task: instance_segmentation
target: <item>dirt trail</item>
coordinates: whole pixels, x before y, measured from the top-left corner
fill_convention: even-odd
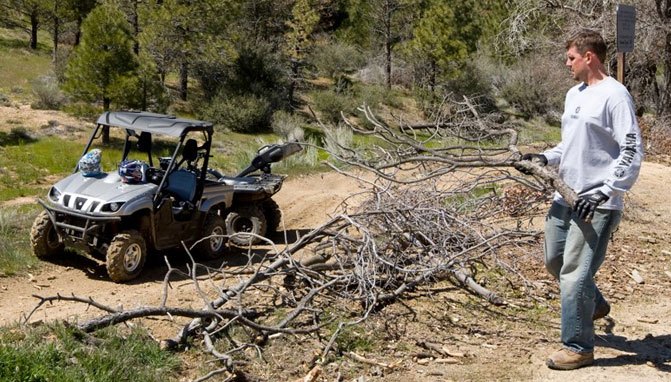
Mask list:
[[[617,256],[609,255],[600,274],[609,297],[613,296],[612,321],[599,322],[595,366],[574,371],[558,372],[547,369],[544,364],[545,356],[558,348],[559,318],[557,313],[551,315],[544,329],[517,322],[496,322],[497,330],[505,335],[474,333],[459,343],[459,349],[469,355],[457,365],[434,362],[420,364],[401,352],[370,356],[393,364],[399,356],[403,362],[397,369],[378,376],[364,373],[367,381],[432,381],[491,380],[574,381],[671,381],[671,252],[671,193],[668,186],[671,182],[671,167],[646,161],[639,181],[630,195],[627,215],[618,232],[612,250]],[[163,278],[168,267],[160,257],[148,262],[146,270],[138,280],[129,284],[116,284],[108,280],[102,263],[79,256],[73,256],[54,263],[46,263],[39,271],[26,276],[0,278],[0,325],[6,325],[20,320],[36,306],[38,300],[32,295],[51,296],[55,295],[89,297],[107,306],[128,308],[160,304],[164,287]],[[336,210],[340,201],[357,191],[357,183],[341,175],[330,173],[306,176],[290,177],[276,198],[284,213],[284,227],[291,232],[315,228],[327,220]],[[43,306],[32,316],[31,321],[62,319],[81,319],[99,314],[98,310],[82,304],[62,302]],[[202,303],[192,289],[190,280],[175,279],[168,289],[168,303],[200,308]],[[144,320],[157,338],[173,337],[182,322],[165,319]],[[645,283],[639,285],[629,275],[634,268],[645,278]],[[183,255],[171,259],[173,265],[184,268],[188,261]],[[25,110],[0,120],[0,125],[6,125],[7,119],[22,120]],[[238,254],[224,260],[228,262],[241,261]],[[446,306],[433,306],[426,309],[445,310]],[[431,337],[432,328],[427,328],[422,334]],[[449,338],[451,334],[444,332],[441,337]]]

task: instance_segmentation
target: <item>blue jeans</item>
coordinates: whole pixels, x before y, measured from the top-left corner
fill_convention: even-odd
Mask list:
[[[592,317],[596,306],[607,303],[594,282],[594,276],[603,262],[610,237],[620,222],[622,211],[600,209],[596,211],[591,222],[587,223],[577,217],[571,208],[555,202],[551,207],[546,218],[545,227],[545,263],[547,270],[560,282],[561,302],[561,340],[566,349],[579,353],[592,352],[594,347],[594,327]]]

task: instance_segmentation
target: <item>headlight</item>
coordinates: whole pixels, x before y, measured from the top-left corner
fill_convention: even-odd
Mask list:
[[[52,187],[50,190],[48,195],[50,200],[56,202],[60,199],[61,193],[62,192],[58,191],[55,187]]]
[[[104,212],[116,212],[122,207],[124,203],[122,202],[112,202],[106,204],[102,206],[101,211]]]

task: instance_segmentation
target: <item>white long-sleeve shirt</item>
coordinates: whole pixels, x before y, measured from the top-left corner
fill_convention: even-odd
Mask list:
[[[586,195],[599,191],[610,197],[600,208],[619,210],[623,209],[623,194],[632,187],[638,176],[644,154],[640,130],[636,118],[632,99],[626,88],[612,77],[607,77],[596,85],[588,86],[584,83],[575,86],[566,93],[565,108],[562,118],[561,143],[543,153],[548,160],[548,165],[559,165],[559,176],[569,186],[580,195]],[[568,205],[559,194],[555,193],[554,199],[564,205]]]

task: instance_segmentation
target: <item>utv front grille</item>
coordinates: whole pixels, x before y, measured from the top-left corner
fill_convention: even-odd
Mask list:
[[[95,212],[97,207],[100,205],[100,201],[96,201],[86,197],[69,195],[70,194],[63,195],[63,205],[68,208],[77,210],[86,213],[91,212]]]
[[[74,208],[78,210],[82,210],[82,209],[85,204],[87,200],[87,198],[81,197],[76,197],[75,199],[75,203]]]

